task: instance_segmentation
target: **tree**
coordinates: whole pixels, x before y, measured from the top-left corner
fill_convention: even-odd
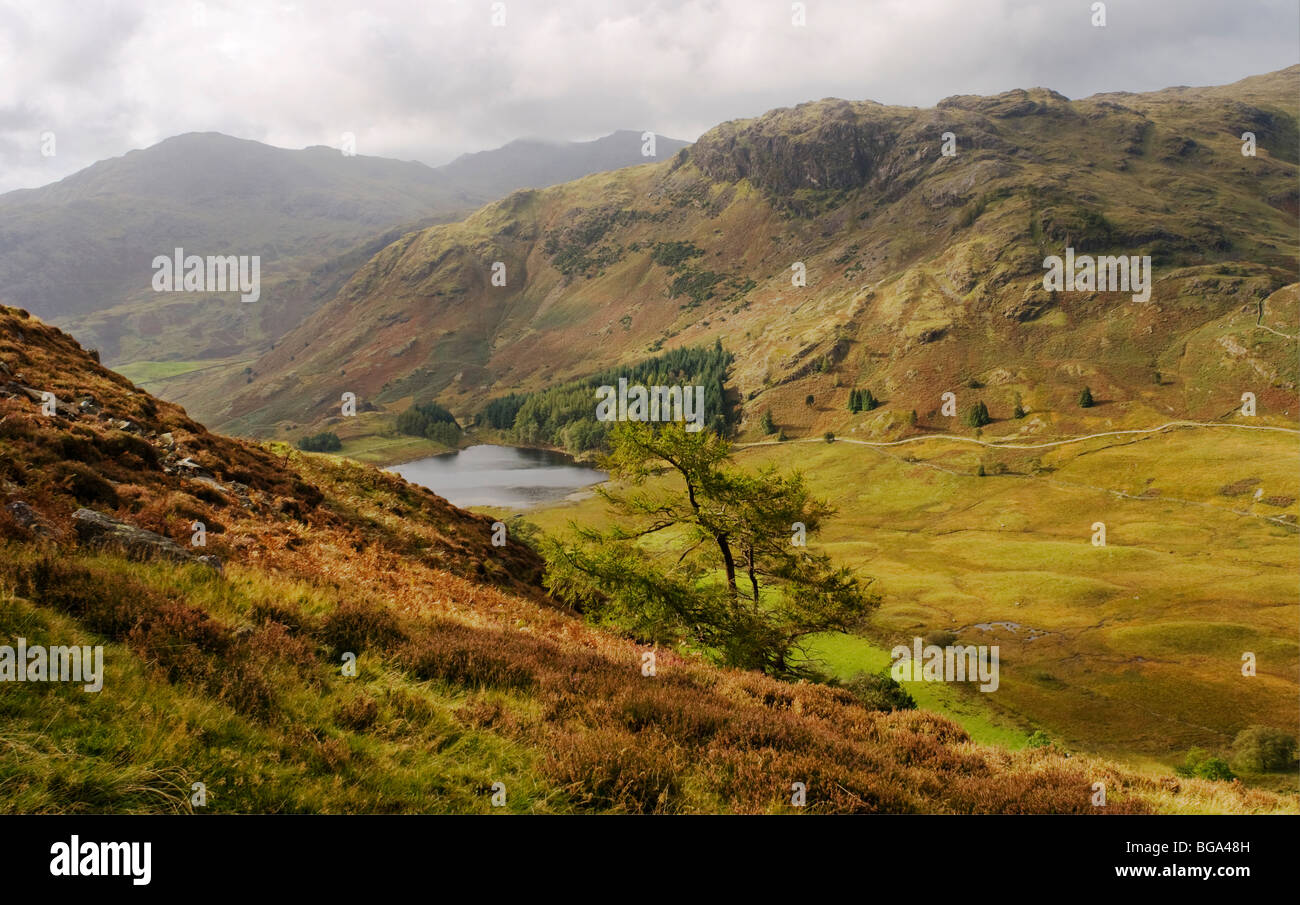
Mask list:
[[[1255,773],[1295,770],[1297,758],[1297,739],[1281,729],[1257,725],[1253,725],[1238,732],[1232,746],[1232,767],[1240,772]]]
[[[1089,387],[1085,386],[1081,392],[1079,398],[1079,406],[1083,408],[1088,408],[1094,406],[1094,400]]]
[[[814,403],[814,394],[807,394],[805,401],[807,407],[812,407]]]
[[[966,425],[973,428],[979,428],[992,422],[987,407],[983,401],[979,401],[968,408],[965,418]]]
[[[770,409],[764,412],[761,421],[761,427],[765,434],[769,435],[775,433],[777,429],[774,423]]]
[[[911,427],[916,427],[918,423],[918,418],[916,410],[912,409],[909,414],[908,419],[908,425]]]
[[[851,389],[848,400],[848,409],[852,414],[861,411],[861,402],[858,389]]]
[[[875,398],[869,388],[861,391],[859,398],[860,410],[871,411],[880,406],[879,401]]]
[[[802,655],[801,641],[811,633],[848,630],[860,624],[879,601],[867,592],[868,580],[791,540],[792,526],[802,522],[804,539],[814,535],[834,512],[829,504],[810,495],[801,473],[781,474],[772,466],[753,473],[730,465],[730,443],[712,432],[687,433],[678,423],[658,425],[619,423],[610,434],[611,451],[600,464],[627,487],[596,489],[608,504],[613,526],[607,529],[573,525],[570,539],[549,539],[541,544],[547,562],[545,581],[552,594],[596,621],[615,625],[654,642],[684,641],[697,646],[727,665],[788,677],[816,675]]]
[[[327,431],[314,435],[302,437],[297,444],[300,450],[312,452],[334,452],[342,449],[342,444],[340,439],[335,433]]]
[[[1023,419],[1026,415],[1026,411],[1023,406],[1022,398],[1020,393],[1016,392],[1014,397],[1013,418],[1018,419],[1016,420]]]

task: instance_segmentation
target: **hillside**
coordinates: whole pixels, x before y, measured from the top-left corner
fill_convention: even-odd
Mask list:
[[[438,497],[371,468],[220,437],[98,364],[67,335],[16,309],[0,309],[0,622],[6,639],[105,645],[104,689],[92,694],[65,683],[6,683],[0,691],[0,778],[5,812],[487,812],[501,782],[512,812],[788,811],[791,782],[807,783],[809,812],[1092,812],[1093,782],[1107,784],[1107,812],[1295,810],[1290,799],[1231,785],[1128,772],[1104,761],[1040,749],[1012,753],[975,745],[951,722],[926,712],[873,712],[843,690],[712,668],[661,649],[656,677],[641,676],[641,647],[590,627],[550,603],[536,586],[537,560],[525,547],[491,548],[489,520],[453,509]],[[188,540],[195,518],[208,524],[207,561],[195,559]],[[41,391],[57,394],[58,415],[40,414]],[[341,675],[344,652],[359,653],[357,676]],[[195,808],[190,791],[201,781],[207,804]]]
[[[49,186],[0,194],[0,280],[6,302],[26,308],[75,332],[110,364],[136,363],[140,377],[211,367],[256,355],[334,294],[355,269],[383,247],[416,227],[450,220],[521,187],[551,185],[599,170],[642,162],[639,134],[619,132],[593,142],[525,141],[463,157],[441,168],[362,155],[345,156],[336,148],[285,149],[215,133],[188,133],[96,164]],[[261,255],[263,289],[258,303],[244,305],[233,294],[158,294],[151,289],[152,260],[178,247],[196,255]],[[662,154],[677,150],[683,143],[664,138]],[[147,368],[153,361],[173,363],[170,369]]]
[[[1296,281],[1298,66],[1226,86],[1068,99],[1045,88],[947,99],[931,110],[828,99],[718,126],[669,161],[596,175],[545,190],[518,192],[462,221],[406,235],[374,256],[329,303],[233,380],[181,380],[168,389],[225,430],[268,437],[327,418],[345,391],[391,412],[432,396],[466,417],[497,395],[541,388],[674,347],[721,343],[739,356],[730,378],[744,399],[741,434],[752,436],[764,410],[793,435],[849,430],[881,437],[961,427],[940,411],[940,393],[953,391],[962,410],[979,397],[1003,432],[1018,393],[1032,419],[1011,425],[1024,434],[1082,434],[1093,426],[1144,426],[1174,417],[1215,418],[1237,405],[1243,390],[1255,391],[1263,418],[1294,418],[1298,377],[1294,344],[1280,290]],[[1071,247],[1086,254],[1150,255],[1155,283],[1149,303],[1132,302],[1129,293],[1044,292],[1042,261]],[[868,387],[885,407],[855,419],[846,408],[851,388]],[[1105,404],[1083,413],[1074,403],[1085,385]],[[1258,156],[1242,156],[1240,135],[1256,133]],[[956,135],[956,157],[941,156],[945,132]],[[491,284],[493,263],[505,264],[506,285]],[[806,286],[791,285],[796,263],[806,269]]]

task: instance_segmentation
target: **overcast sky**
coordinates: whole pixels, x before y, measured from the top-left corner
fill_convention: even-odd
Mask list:
[[[49,183],[94,162],[185,132],[213,130],[285,147],[339,145],[342,132],[355,133],[358,153],[444,163],[460,153],[494,147],[524,135],[586,140],[626,127],[690,140],[717,123],[828,96],[928,107],[949,94],[994,92],[1042,85],[1076,98],[1104,91],[1218,84],[1300,63],[1300,5],[1294,0],[1109,0],[1104,29],[1091,26],[1093,0],[722,0],[308,0],[258,3],[241,0],[0,0],[0,191]],[[44,132],[55,133],[54,157],[41,156]],[[791,24],[794,5],[806,7],[806,27]],[[493,25],[494,8],[504,7],[504,26]]]

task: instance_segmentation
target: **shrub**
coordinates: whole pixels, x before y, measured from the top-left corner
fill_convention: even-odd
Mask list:
[[[119,496],[111,483],[93,469],[78,462],[68,461],[54,467],[54,483],[70,494],[80,503],[84,505],[102,504],[106,506],[116,508],[120,503]]]
[[[1051,747],[1053,743],[1047,733],[1040,729],[1036,729],[1028,736],[1027,743],[1027,747],[1032,748],[1044,748]]]
[[[1235,778],[1235,774],[1231,770],[1226,761],[1216,756],[1211,756],[1200,763],[1195,770],[1195,775],[1200,778],[1215,781],[1229,781]]]
[[[914,700],[903,687],[886,672],[871,674],[859,672],[845,683],[845,687],[860,703],[872,710],[884,711],[913,710],[917,707]]]
[[[325,617],[320,628],[320,638],[336,655],[351,651],[357,653],[374,646],[384,647],[396,644],[405,637],[394,613],[383,606],[365,601],[354,601],[348,600],[339,604],[334,611]]]
[[[1220,757],[1212,755],[1203,749],[1197,748],[1191,748],[1188,753],[1183,764],[1175,769],[1176,774],[1185,777],[1192,777],[1210,780],[1224,781],[1234,779],[1235,775],[1224,760]]]
[[[368,694],[362,692],[340,703],[335,712],[335,720],[341,727],[360,732],[368,729],[377,721],[379,714],[379,707],[377,701]]]
[[[825,442],[830,443],[834,442],[835,436],[833,432],[827,431],[824,435]]]

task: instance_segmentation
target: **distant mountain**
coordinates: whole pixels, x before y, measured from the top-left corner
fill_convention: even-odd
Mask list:
[[[1297,252],[1297,131],[1300,66],[1226,86],[1070,99],[1041,87],[987,97],[957,96],[928,110],[828,99],[720,125],[668,160],[512,195],[459,222],[405,235],[361,267],[335,297],[231,384],[203,382],[176,391],[178,400],[230,431],[272,435],[331,416],[345,390],[390,412],[434,397],[460,415],[473,415],[494,395],[536,390],[680,346],[721,343],[738,356],[728,379],[744,399],[742,431],[755,431],[765,410],[792,434],[858,428],[847,402],[854,386],[887,401],[860,429],[887,436],[958,422],[939,413],[942,392],[955,392],[961,407],[984,401],[1006,430],[1061,431],[1091,420],[1214,417],[1233,408],[1249,388],[1271,415],[1296,410],[1294,289]],[[1149,303],[1135,302],[1127,292],[1045,291],[1043,261],[1073,249],[1082,254],[1150,256],[1153,282]],[[1083,386],[1116,404],[1083,409],[1076,404]],[[1010,419],[1017,395],[1037,418]],[[1255,133],[1256,156],[1242,156],[1242,133]],[[505,285],[490,279],[495,261],[505,265]],[[954,136],[955,157],[941,152],[948,132]]]
[[[601,138],[586,142],[557,142],[533,138],[515,140],[497,149],[464,155],[437,170],[452,184],[465,191],[497,198],[517,189],[544,187],[577,179],[588,174],[618,169],[631,165],[666,160],[689,143],[661,136],[654,136],[654,156],[643,155],[643,133],[627,130],[621,130]]]
[[[593,142],[557,143],[530,140],[467,156],[443,168],[373,157],[347,156],[328,146],[289,150],[215,133],[189,133],[94,165],[52,185],[0,195],[0,298],[69,328],[110,362],[230,358],[261,350],[332,295],[354,267],[409,229],[449,220],[523,186],[546,186],[600,169],[643,163],[638,133],[621,132]],[[198,255],[260,255],[263,290],[258,304],[242,305],[232,295],[158,294],[151,287],[153,257],[172,254],[177,246]],[[660,154],[683,143],[660,138]]]

